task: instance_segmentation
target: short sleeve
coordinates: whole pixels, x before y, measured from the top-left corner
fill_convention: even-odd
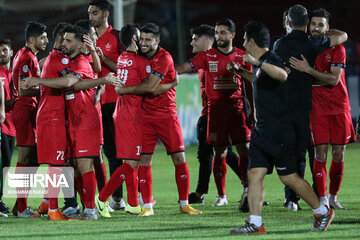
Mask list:
[[[338,67],[345,68],[346,66],[346,52],[345,48],[341,45],[337,45],[334,50],[331,62],[331,67]]]
[[[195,57],[190,60],[189,59],[189,63],[191,67],[193,72],[198,70],[201,69],[206,70],[206,52],[199,52]]]

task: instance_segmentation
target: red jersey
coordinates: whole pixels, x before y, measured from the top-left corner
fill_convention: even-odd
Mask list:
[[[350,111],[350,106],[346,83],[345,78],[345,69],[344,69],[341,75],[339,82],[336,86],[332,87],[324,86],[312,86],[312,101],[313,111],[320,115],[332,115],[346,112]],[[338,67],[345,68],[346,61],[346,53],[345,49],[343,45],[337,45],[326,50],[317,56],[315,63],[316,69],[322,72],[330,72],[330,67]]]
[[[61,123],[65,123],[65,103],[62,89],[58,89],[45,86],[41,85],[41,97],[39,103],[36,122],[39,124],[46,124],[52,122],[56,119]],[[66,72],[69,68],[69,59],[58,50],[54,49],[50,51],[49,55],[44,63],[43,69],[41,77],[51,79],[62,77]]]
[[[24,47],[18,51],[13,60],[13,91],[15,98],[15,102],[24,105],[29,105],[35,108],[38,102],[37,97],[19,97],[19,91],[18,86],[19,80],[28,77],[40,77],[41,72],[39,64],[37,58],[30,48]]]
[[[166,92],[154,98],[144,98],[142,105],[142,109],[143,117],[150,118],[167,118],[171,116],[177,114],[177,110],[175,101],[176,97],[176,91],[174,86],[173,88]],[[166,83],[174,81],[175,77],[175,72],[173,60],[170,54],[165,50],[160,47],[159,46],[154,56],[150,59],[151,73],[161,78],[160,84]]]
[[[206,72],[204,70],[200,69],[199,68],[198,72],[200,83],[201,95],[202,99],[202,103],[203,109],[201,114],[202,116],[206,116],[208,113],[208,99],[205,92],[205,78]]]
[[[138,84],[146,80],[148,76],[151,71],[150,62],[145,58],[136,54],[135,52],[123,51],[119,57],[117,63],[117,75],[125,86],[130,86]],[[142,96],[130,95],[123,95],[118,97],[115,109],[113,116],[115,118],[120,117],[118,118],[129,120],[134,120],[139,118],[140,114],[140,108],[142,100]]]
[[[225,54],[215,48],[199,53],[193,58],[189,62],[194,72],[195,70],[203,69],[207,73],[206,77],[205,90],[207,97],[211,100],[217,100],[233,98],[239,98],[243,97],[242,88],[241,89],[242,79],[240,74],[235,74],[227,71],[226,66],[231,60],[238,64],[242,67],[250,71],[252,66],[244,62],[243,58],[246,52],[240,49],[234,47],[231,53]]]
[[[100,128],[99,120],[99,116],[94,104],[95,98],[95,92],[94,88],[91,89],[78,91],[71,93],[65,95],[65,101],[67,113],[69,124],[69,130],[73,131],[93,129],[94,128]],[[72,74],[77,77],[82,81],[86,81],[86,79],[93,79],[93,71],[88,60],[85,55],[81,54],[70,60],[69,65],[69,69],[67,70],[67,74]]]
[[[10,68],[9,70],[6,68],[0,65],[0,78],[4,88],[4,92],[5,96],[4,97],[5,101],[9,101],[13,99],[14,99],[10,86],[12,74],[12,69]],[[12,107],[6,107],[5,105],[5,118],[6,116],[4,123],[1,123],[1,132],[10,136],[16,136],[16,132],[14,124],[12,120],[11,111],[12,113]]]
[[[119,37],[119,31],[112,28],[111,24],[106,32],[101,36],[98,39],[96,43],[97,47],[100,47],[104,55],[116,62],[121,52],[125,50],[124,46],[121,43]],[[105,92],[101,97],[101,104],[116,102],[117,96],[114,86],[106,85],[105,86]],[[100,78],[101,77],[106,76],[107,72],[108,73],[112,71],[102,62],[101,61],[102,68],[101,72],[98,74]]]

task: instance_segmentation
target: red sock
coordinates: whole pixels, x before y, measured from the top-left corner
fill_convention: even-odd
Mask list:
[[[178,190],[179,196],[179,200],[188,200],[189,190],[189,186],[190,182],[189,178],[189,172],[187,164],[187,162],[184,163],[175,165],[175,172],[176,182]]]
[[[53,210],[58,208],[58,196],[60,191],[60,187],[53,187],[50,183],[48,187],[49,205],[49,209],[51,209]],[[62,172],[62,171],[61,167],[51,166],[49,166],[48,169],[48,175],[49,175],[51,179],[53,179],[53,175],[57,175],[57,179],[59,179],[59,177]]]
[[[332,195],[337,195],[340,189],[341,184],[343,176],[344,166],[344,162],[338,162],[332,161],[331,164],[329,172],[330,182],[329,193]]]
[[[245,182],[246,182],[248,168],[249,158],[246,154],[245,156],[240,156],[239,159],[239,171],[241,179],[243,186],[245,186]]]
[[[17,194],[17,202],[18,212],[23,212],[27,207],[27,203],[26,205],[27,199],[27,195],[25,194]],[[17,163],[15,171],[15,174],[22,174],[23,172],[22,167],[26,167],[26,166],[20,163]],[[24,188],[16,188],[16,190],[21,192],[27,190]]]
[[[214,158],[213,165],[213,172],[216,185],[218,193],[219,196],[223,196],[226,195],[225,186],[226,184],[225,179],[227,171],[226,161],[226,157],[219,159]]]
[[[138,177],[137,179],[138,173],[138,168],[135,170],[128,176],[127,177],[125,181],[126,182],[127,194],[127,201],[130,206],[135,207],[139,205],[138,198]]]
[[[79,176],[75,176],[74,179],[75,191],[76,189],[75,195],[76,197],[76,192],[78,192],[80,197],[80,199],[83,203],[84,201],[84,195],[82,182],[82,178]]]
[[[105,185],[107,181],[106,165],[103,161],[100,165],[94,164],[94,167],[96,179],[99,193],[102,190]]]
[[[139,166],[139,174],[138,172],[139,180],[139,184],[142,197],[144,204],[151,203],[152,203],[152,181],[151,166]]]
[[[124,181],[129,175],[131,175],[134,170],[134,168],[129,164],[125,162],[119,167],[116,170],[111,176],[109,181],[101,191],[99,195],[99,200],[105,202],[106,202],[111,195]]]
[[[84,200],[83,202],[86,208],[90,208],[91,209],[95,208],[95,204],[96,184],[96,180],[95,175],[93,171],[89,171],[81,175],[83,188],[84,196]]]
[[[320,161],[315,158],[314,161],[314,166],[313,173],[315,177],[315,183],[317,188],[318,196],[321,197],[325,197],[326,195],[326,181],[327,177],[326,166],[326,161]]]

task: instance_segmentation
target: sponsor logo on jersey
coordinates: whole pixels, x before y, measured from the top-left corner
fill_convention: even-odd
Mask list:
[[[28,65],[25,65],[22,67],[22,71],[25,72],[29,72],[29,68]]]
[[[209,66],[209,72],[218,72],[218,64],[216,63],[210,63]]]
[[[70,61],[66,58],[62,58],[61,62],[62,64],[67,65],[69,62]]]
[[[207,53],[206,56],[214,58],[218,57],[217,56],[216,54],[210,55],[212,54]]]
[[[39,76],[41,75],[41,71],[39,67],[38,67],[36,75]]]
[[[147,66],[146,67],[146,72],[149,73],[151,72],[151,66],[149,65]]]

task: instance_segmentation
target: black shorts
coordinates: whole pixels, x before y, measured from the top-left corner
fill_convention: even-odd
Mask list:
[[[250,161],[249,164],[249,169],[262,167],[263,168],[267,168],[268,170],[267,174],[271,174],[275,165],[278,175],[283,176],[298,172],[297,171],[296,144],[296,137],[294,129],[291,124],[285,124],[285,125],[266,127],[261,128],[257,127],[253,130],[251,137],[249,152]]]

